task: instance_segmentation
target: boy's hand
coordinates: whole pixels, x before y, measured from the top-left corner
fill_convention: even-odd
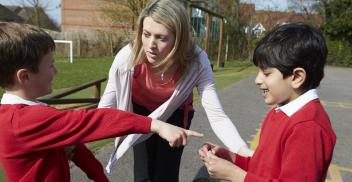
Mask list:
[[[168,141],[171,147],[176,147],[183,146],[187,145],[187,136],[203,137],[203,134],[190,130],[187,130],[170,124],[163,122],[159,120],[154,120],[153,118],[151,125],[150,131],[157,134],[164,139]]]
[[[69,146],[65,146],[64,149],[66,153],[67,157],[69,161],[72,160],[72,159],[74,155],[74,150],[76,146],[77,145],[73,145]]]
[[[209,142],[205,142],[202,147],[198,150],[198,154],[200,155],[201,159],[205,157],[209,157],[209,153],[211,153],[220,158],[227,160],[231,162],[233,162],[231,157],[230,154],[231,152],[223,147],[219,145],[214,144]]]
[[[228,161],[218,157],[211,152],[209,151],[207,155],[207,156],[202,159],[204,163],[207,168],[209,174],[211,178],[227,180],[235,182],[240,181],[244,181],[245,176],[246,172],[237,166],[232,163]]]

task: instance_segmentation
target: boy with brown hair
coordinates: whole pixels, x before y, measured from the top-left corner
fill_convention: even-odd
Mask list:
[[[83,108],[81,111],[69,110],[62,111],[37,101],[37,98],[52,93],[52,81],[57,72],[54,64],[54,57],[55,43],[49,35],[37,27],[31,25],[12,23],[0,23],[0,85],[6,92],[2,97],[0,109],[0,161],[6,176],[7,181],[56,181],[61,182],[70,180],[69,166],[64,146],[77,145],[72,161],[86,173],[89,178],[95,181],[108,181],[101,165],[94,156],[83,144],[87,142],[126,135],[134,133],[146,133],[151,132],[156,133],[168,141],[172,148],[187,144],[187,136],[193,136],[202,137],[203,135],[193,131],[183,129],[154,119],[115,109],[98,109],[87,111]]]
[[[221,146],[206,142],[198,152],[205,164],[211,177],[229,180],[233,182],[242,181],[315,181],[324,182],[331,162],[336,141],[336,136],[331,126],[330,120],[318,97],[317,89],[324,75],[324,66],[326,62],[327,50],[324,38],[318,29],[304,23],[289,23],[275,28],[261,40],[254,51],[253,62],[260,70],[254,82],[263,90],[262,96],[267,105],[278,105],[270,111],[263,122],[260,135],[259,144],[252,157],[244,157],[230,152]]]

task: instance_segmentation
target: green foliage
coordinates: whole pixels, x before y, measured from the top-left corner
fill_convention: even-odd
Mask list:
[[[325,11],[325,21],[320,27],[322,31],[326,36],[326,43],[329,51],[327,59],[327,63],[328,65],[348,67],[352,67],[352,0],[339,0],[329,1],[323,0],[324,7]]]
[[[132,30],[133,30],[139,15],[144,8],[145,8],[147,1],[148,0],[132,0],[134,1],[128,0],[102,0],[107,4],[101,7],[102,15],[101,13],[101,18],[107,22],[111,25],[116,26],[116,25],[121,26],[125,26],[127,25],[132,26]]]
[[[223,55],[226,51],[227,46],[228,52],[227,60],[245,60],[249,55],[251,51],[247,49],[250,48],[248,42],[251,42],[251,37],[247,37],[245,33],[243,32],[242,28],[249,25],[250,20],[253,18],[251,13],[247,13],[241,14],[240,12],[250,11],[247,6],[241,7],[245,9],[241,9],[239,0],[206,0],[206,4],[209,5],[208,8],[217,13],[225,17],[226,21],[224,24],[224,28],[222,46],[222,51]],[[245,16],[247,17],[241,17],[241,15]]]
[[[348,67],[352,67],[352,46],[350,42],[346,40],[338,40],[334,39],[332,40],[328,38],[326,38],[326,43],[328,48],[327,65],[337,66]]]
[[[322,24],[321,28],[327,36],[328,35],[331,39],[342,40],[348,40],[351,45],[352,41],[352,0],[337,0],[333,1],[329,1],[324,3],[325,11],[325,15],[326,21]]]

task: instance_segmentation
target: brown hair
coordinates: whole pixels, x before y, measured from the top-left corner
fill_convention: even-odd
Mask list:
[[[13,86],[14,82],[13,77],[16,72],[21,69],[27,69],[32,72],[37,73],[40,62],[44,55],[51,51],[55,51],[55,45],[54,41],[46,32],[39,28],[35,26],[26,24],[21,24],[10,22],[1,22],[0,25],[0,86],[5,89]]]

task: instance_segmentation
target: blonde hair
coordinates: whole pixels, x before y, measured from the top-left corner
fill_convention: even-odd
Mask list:
[[[132,50],[129,66],[126,72],[136,65],[143,63],[146,59],[146,55],[144,51],[142,43],[143,23],[145,17],[149,16],[155,21],[160,23],[170,30],[175,34],[175,41],[174,46],[166,58],[154,67],[158,67],[164,64],[163,70],[160,70],[160,74],[175,64],[179,64],[180,66],[179,74],[175,85],[185,79],[190,70],[190,63],[194,61],[199,63],[198,56],[199,53],[196,52],[196,46],[191,39],[191,26],[187,12],[177,0],[155,0],[150,2],[146,7],[141,13],[138,20],[138,24],[136,36],[135,41],[131,42]]]

